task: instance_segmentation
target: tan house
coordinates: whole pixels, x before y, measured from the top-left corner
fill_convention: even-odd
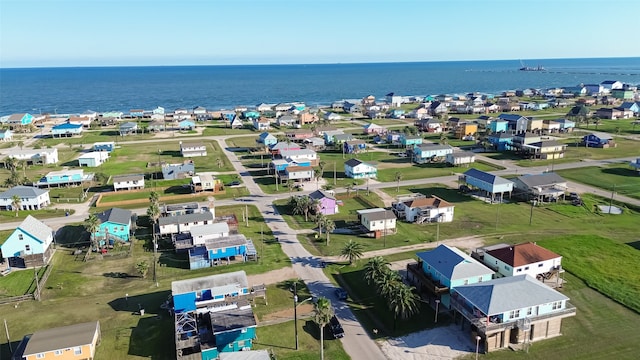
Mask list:
[[[306,112],[301,112],[298,116],[298,120],[300,125],[303,125],[317,122],[319,117],[315,114],[310,113],[305,111]]]
[[[22,357],[13,357],[18,359],[31,360],[41,359],[70,360],[74,359],[81,360],[93,360],[95,354],[96,348],[100,341],[101,337],[100,325],[98,321],[96,321],[37,331],[30,336],[26,336],[19,345],[19,350],[24,349],[22,353]]]

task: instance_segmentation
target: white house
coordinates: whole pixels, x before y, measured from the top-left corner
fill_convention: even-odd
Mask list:
[[[125,190],[144,189],[145,185],[144,175],[140,174],[136,174],[132,175],[122,175],[113,177],[113,183],[114,191]]]
[[[207,149],[205,144],[201,143],[186,143],[180,142],[180,152],[183,157],[198,157],[207,156]]]
[[[396,227],[396,216],[393,211],[380,208],[374,208],[370,209],[356,210],[361,224],[369,231],[379,234],[390,233],[395,233]]]
[[[97,167],[101,165],[107,161],[109,157],[109,152],[105,151],[96,151],[87,153],[81,155],[78,159],[79,166],[93,167]]]
[[[289,165],[284,169],[284,173],[281,177],[285,180],[311,181],[314,177],[315,173],[314,169],[310,166],[295,166]]]
[[[311,162],[314,166],[318,158],[317,154],[314,150],[308,149],[285,149],[280,151],[281,158],[298,163]]]
[[[25,160],[29,163],[34,164],[42,164],[44,165],[55,164],[59,161],[58,158],[58,152],[57,148],[49,148],[45,149],[32,149],[14,150],[6,156],[15,158],[17,160]]]
[[[12,205],[14,195],[17,195],[20,199],[19,208],[22,210],[36,210],[44,208],[50,204],[49,190],[45,190],[29,186],[15,186],[0,194],[0,210],[15,210]]]
[[[561,264],[562,256],[531,242],[514,245],[506,245],[501,247],[485,250],[483,260],[484,264],[496,271],[502,276],[530,275],[535,278],[539,278],[539,275],[561,270]]]
[[[266,118],[255,118],[251,121],[253,122],[253,126],[256,130],[261,131],[265,131],[270,129],[270,120]]]
[[[229,236],[230,230],[227,222],[218,222],[205,225],[198,225],[191,227],[190,232],[192,239],[192,245],[195,246],[205,244],[207,240],[220,238]]]
[[[470,164],[475,162],[475,154],[472,152],[468,152],[464,151],[462,152],[458,152],[450,153],[445,155],[445,162],[453,166],[456,166]]]
[[[11,141],[13,138],[13,132],[9,129],[0,129],[0,140],[3,141]]]
[[[181,215],[161,217],[158,219],[159,231],[161,235],[168,235],[189,232],[191,228],[200,225],[212,224],[214,217],[211,212],[200,212],[198,213],[190,213]]]
[[[452,222],[454,214],[454,205],[436,196],[426,197],[421,196],[410,200],[397,202],[393,204],[393,208],[398,216],[398,217],[403,218],[407,221],[420,223],[425,222]]]
[[[377,168],[370,164],[361,161],[357,159],[351,159],[346,161],[344,165],[345,174],[347,177],[356,179],[361,178],[375,178],[377,175]]]

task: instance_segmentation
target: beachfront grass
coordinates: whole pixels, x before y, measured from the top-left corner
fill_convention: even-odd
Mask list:
[[[318,359],[320,350],[320,333],[318,327],[312,319],[298,319],[299,350],[295,350],[294,326],[293,321],[267,326],[259,326],[257,329],[257,339],[255,340],[253,349],[265,349],[274,354],[276,359],[281,360],[313,360]],[[324,340],[324,348],[325,359],[338,360],[346,360],[350,358],[343,349],[340,341],[331,337],[329,329],[325,325]]]
[[[561,176],[566,179],[582,183],[595,187],[610,191],[614,191],[618,194],[636,198],[640,198],[640,177],[638,171],[632,168],[627,164],[613,164],[603,167],[588,167],[555,171]]]

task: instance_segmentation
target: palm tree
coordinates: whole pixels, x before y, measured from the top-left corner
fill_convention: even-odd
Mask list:
[[[342,258],[343,257],[348,259],[350,265],[353,265],[354,261],[357,260],[363,256],[363,248],[362,244],[355,242],[350,239],[345,245],[342,249],[340,254]]]
[[[151,191],[149,195],[149,200],[151,204],[155,204],[158,205],[159,203],[159,194],[155,191]]]
[[[351,184],[347,184],[345,187],[347,193],[347,197],[350,197],[351,193],[352,189],[353,191],[354,185],[350,183]]]
[[[149,268],[149,264],[145,261],[147,260],[142,260],[137,263],[136,263],[135,267],[137,271],[141,276],[143,278],[145,278]]]
[[[160,212],[159,208],[157,204],[152,202],[149,206],[146,213],[149,218],[153,231],[153,238],[155,241],[155,224],[160,216]]]
[[[320,208],[320,203],[319,199],[313,199],[307,196],[307,202],[308,200],[307,207],[307,212],[309,213],[313,213],[315,214],[319,212]]]
[[[390,263],[380,256],[376,256],[369,259],[366,264],[364,268],[364,277],[368,284],[371,285],[376,283],[377,279],[380,279],[385,271],[390,271],[388,267]]]
[[[336,227],[334,221],[328,218],[325,219],[324,225],[326,236],[326,243],[327,247],[330,241],[330,233],[335,230]]]
[[[324,170],[326,166],[326,162],[322,161],[320,161],[318,165],[319,171],[318,170],[319,176],[320,177],[324,176],[323,175]]]
[[[24,142],[22,141],[18,141],[17,145],[19,146],[21,150],[22,150],[24,146]]]
[[[216,165],[217,163],[218,168],[221,168],[223,164],[223,162],[221,158],[217,158],[216,161]]]
[[[390,293],[392,293],[397,285],[397,283],[401,283],[403,281],[397,271],[388,270],[383,272],[377,280],[374,280],[376,287],[378,293],[384,297],[388,299]]]
[[[398,194],[399,190],[399,184],[402,179],[403,176],[401,172],[397,171],[396,171],[394,175],[395,179],[397,183],[397,187],[396,191]]]
[[[21,198],[17,195],[13,195],[11,198],[11,207],[16,210],[16,215],[14,216],[18,217],[18,214],[21,203]]]
[[[95,234],[98,230],[100,225],[100,221],[98,217],[94,214],[90,214],[85,220],[83,226],[90,234],[91,247],[98,249],[98,245]],[[87,251],[84,260],[85,262],[88,258],[88,254],[92,251]]]
[[[321,360],[325,359],[324,358],[324,329],[325,325],[329,323],[334,314],[333,308],[331,304],[330,300],[324,297],[320,297],[317,301],[314,306],[314,320],[320,329],[321,349]]]
[[[325,222],[327,218],[326,217],[323,213],[319,212],[315,215],[314,220],[319,230],[319,234],[321,237],[322,233],[322,229]]]
[[[396,328],[396,324],[398,317],[404,320],[419,312],[418,297],[414,292],[415,288],[407,285],[401,282],[397,282],[393,287],[393,290],[386,296],[389,308],[394,315],[394,331]]]

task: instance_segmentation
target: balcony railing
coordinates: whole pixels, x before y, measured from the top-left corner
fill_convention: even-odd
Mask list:
[[[449,292],[449,287],[444,286],[430,278],[429,276],[424,273],[421,263],[407,264],[407,270],[413,279],[417,281],[419,290],[424,289],[436,295]]]

